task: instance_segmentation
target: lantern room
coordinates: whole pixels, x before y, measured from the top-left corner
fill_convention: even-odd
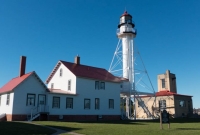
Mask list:
[[[132,25],[132,29],[133,27],[134,29],[135,25],[132,21],[132,16],[129,14],[128,13],[126,10],[121,16],[120,18],[120,22],[118,26],[119,29],[122,25],[127,24],[128,24]]]

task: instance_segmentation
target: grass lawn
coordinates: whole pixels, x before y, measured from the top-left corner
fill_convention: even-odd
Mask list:
[[[50,135],[55,132],[54,130],[39,126],[27,123],[19,122],[0,122],[0,135]]]
[[[160,130],[160,128],[159,121],[112,121],[104,122],[106,121],[90,122],[62,122],[50,121],[36,122],[36,123],[57,128],[63,129],[69,131],[83,134],[88,135],[128,135],[132,134],[143,135],[200,135],[200,119],[176,119],[171,121],[171,127],[169,130],[167,124],[163,124],[163,130]],[[61,135],[65,135],[67,134],[63,134]]]

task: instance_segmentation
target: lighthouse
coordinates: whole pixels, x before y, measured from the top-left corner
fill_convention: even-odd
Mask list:
[[[120,40],[121,40],[122,44],[122,77],[127,79],[129,80],[128,82],[123,84],[123,88],[125,91],[125,93],[123,93],[126,97],[126,117],[130,118],[131,112],[131,95],[134,95],[134,102],[135,100],[135,94],[131,92],[134,90],[135,90],[134,75],[134,44],[133,40],[136,36],[136,30],[134,29],[135,25],[132,20],[132,16],[126,11],[121,15],[117,31],[117,35]],[[135,112],[134,113],[135,115]]]
[[[118,38],[122,40],[122,54],[123,72],[123,78],[129,79],[130,84],[131,83],[135,80],[133,80],[134,64],[133,54],[134,52],[133,43],[134,43],[133,40],[136,36],[136,30],[134,29],[135,25],[132,20],[132,16],[125,11],[121,16],[120,18],[120,22],[118,26],[117,34]]]
[[[134,22],[132,20],[132,16],[126,11],[120,16],[120,20],[118,26],[117,32],[117,36],[119,40],[113,57],[109,68],[109,72],[115,75],[115,76],[122,77],[123,81],[120,86],[121,109],[121,115],[122,119],[132,119],[134,113],[134,119],[136,119],[136,109],[135,105],[136,101],[140,104],[141,109],[143,109],[145,113],[146,113],[148,117],[153,117],[153,116],[146,105],[146,101],[145,103],[140,96],[140,95],[144,95],[153,96],[155,97],[155,91],[151,82],[147,71],[145,67],[139,52],[138,53],[138,49],[135,49],[134,44],[134,38],[136,37],[137,31],[136,31]],[[125,109],[124,105],[126,105]],[[151,91],[150,93],[148,92]]]

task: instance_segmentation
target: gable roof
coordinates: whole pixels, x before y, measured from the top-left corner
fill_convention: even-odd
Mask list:
[[[38,78],[40,82],[42,82],[35,72],[34,71],[29,73],[22,75],[24,76],[14,78],[12,79],[2,87],[0,89],[0,93],[4,93],[13,91],[13,90],[18,86],[25,80],[33,74]],[[42,83],[45,87],[47,86]],[[47,87],[46,89],[48,90]]]
[[[71,71],[74,75],[78,77],[91,79],[98,80],[114,82],[118,82],[125,81],[128,79],[117,77],[108,72],[106,69],[94,67],[85,65],[77,64],[69,62],[63,61],[59,61],[58,63],[48,78],[47,77],[46,83],[50,83],[49,82],[52,78],[60,65],[61,64],[62,64]]]

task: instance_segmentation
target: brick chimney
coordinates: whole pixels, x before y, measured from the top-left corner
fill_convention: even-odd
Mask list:
[[[25,74],[26,62],[26,56],[21,56],[20,67],[19,77],[23,76]]]
[[[76,64],[80,64],[80,58],[78,54],[75,58],[74,64],[75,63]]]

